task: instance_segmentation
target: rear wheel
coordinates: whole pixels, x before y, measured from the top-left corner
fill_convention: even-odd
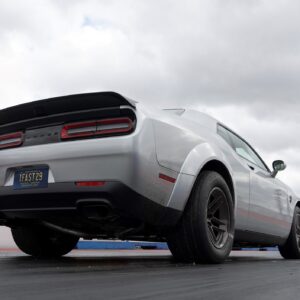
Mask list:
[[[292,227],[289,237],[287,241],[283,246],[279,246],[279,250],[282,256],[287,259],[300,259],[300,209],[299,207],[295,207],[295,209]]]
[[[229,189],[225,181],[221,175],[212,171],[204,171],[199,177],[193,190],[182,218],[172,233],[168,235],[167,239],[170,250],[176,260],[184,262],[207,263],[222,263],[229,255],[232,248],[234,231],[234,214],[232,197]]]
[[[21,251],[29,255],[36,257],[44,258],[59,257],[64,255],[68,253],[73,250],[78,242],[79,238],[74,236],[68,235],[42,227],[36,227],[20,227],[12,228],[12,234],[15,242]]]

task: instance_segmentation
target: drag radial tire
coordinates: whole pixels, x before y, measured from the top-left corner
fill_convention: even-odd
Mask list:
[[[234,230],[234,211],[231,193],[224,179],[219,173],[212,171],[203,171],[198,177],[193,189],[182,217],[176,227],[168,234],[167,239],[169,248],[176,260],[181,262],[198,263],[222,263],[229,255],[232,249]]]
[[[24,227],[17,227],[11,229],[14,240],[20,250],[27,254],[35,257],[44,258],[53,258],[62,256],[68,253],[75,248],[75,247],[79,239],[80,238],[68,235],[55,231],[50,230],[44,227],[36,226],[28,226]]]
[[[290,234],[288,239],[286,242],[283,246],[279,246],[279,250],[282,256],[286,259],[300,259],[300,209],[299,207],[295,207],[293,222]]]

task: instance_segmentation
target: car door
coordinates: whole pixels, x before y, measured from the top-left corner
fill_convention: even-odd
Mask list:
[[[235,151],[245,163],[246,162],[250,170],[250,197],[247,229],[250,231],[273,236],[285,237],[290,229],[289,213],[288,192],[286,187],[278,180],[274,178],[266,165],[260,157],[248,143],[235,134],[230,132],[232,143]]]

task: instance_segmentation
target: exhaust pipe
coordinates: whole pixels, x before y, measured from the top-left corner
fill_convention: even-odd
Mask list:
[[[81,238],[88,239],[92,239],[96,237],[95,234],[91,234],[77,230],[70,229],[59,226],[49,222],[43,221],[42,220],[41,225],[46,227],[52,230],[57,231],[63,233]]]
[[[113,215],[113,210],[111,204],[107,200],[103,199],[83,199],[76,202],[77,210],[78,210],[80,214],[90,220],[99,221],[105,221],[112,217]]]

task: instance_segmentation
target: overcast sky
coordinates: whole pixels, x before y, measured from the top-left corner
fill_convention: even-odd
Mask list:
[[[0,108],[24,102],[60,95],[93,91],[113,90],[140,101],[163,107],[192,107],[209,113],[227,124],[247,139],[262,155],[269,165],[273,159],[285,159],[289,168],[279,176],[300,195],[300,141],[299,137],[300,127],[300,0],[187,0],[183,1],[167,0],[99,0],[95,1],[41,0],[0,0]]]

